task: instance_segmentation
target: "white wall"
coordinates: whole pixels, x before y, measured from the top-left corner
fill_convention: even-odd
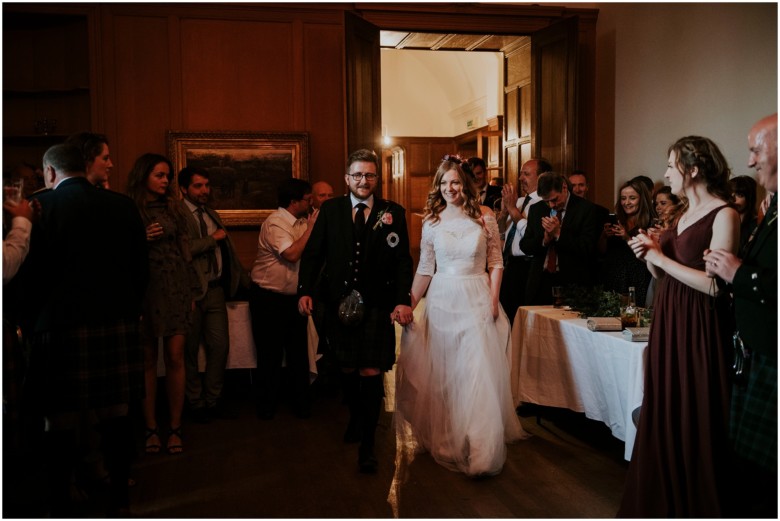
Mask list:
[[[569,3],[567,7],[598,8],[596,52],[596,202],[611,207],[618,186],[631,177],[642,174],[662,183],[668,146],[679,137],[698,133],[715,140],[726,156],[735,174],[754,174],[746,168],[747,131],[757,119],[777,111],[777,3],[664,3]],[[481,115],[487,118],[504,112],[498,105],[502,98],[500,92],[475,80],[504,72],[499,55],[484,63],[475,60],[492,54],[382,50],[382,95],[383,125],[390,135],[419,136],[453,136],[466,132],[464,109],[486,106]],[[494,92],[495,102],[489,100],[489,92]],[[497,86],[504,82],[498,75]]]
[[[440,51],[428,51],[381,49],[382,128],[389,136],[451,137],[487,125],[487,118],[503,114],[501,90],[503,83],[503,68],[501,53]],[[474,123],[470,129],[466,124],[470,119]]]
[[[703,4],[598,4],[599,12],[597,27],[597,94],[614,90],[614,108],[603,106],[610,100],[597,100],[597,127],[602,135],[614,136],[614,156],[608,157],[610,146],[599,146],[601,157],[597,154],[597,169],[609,169],[614,160],[614,194],[618,185],[634,176],[644,174],[660,182],[666,165],[666,149],[679,137],[696,134],[711,138],[718,144],[729,162],[735,175],[753,173],[746,168],[748,130],[759,118],[777,111],[777,4],[727,4],[707,3]],[[609,53],[614,47],[614,62],[610,63]],[[599,201],[610,200],[603,194],[599,194]]]

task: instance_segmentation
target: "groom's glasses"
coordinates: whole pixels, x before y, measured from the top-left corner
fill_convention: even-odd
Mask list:
[[[364,178],[368,181],[373,181],[377,179],[377,174],[371,173],[354,173],[352,174],[348,174],[353,180],[358,181],[359,181]]]

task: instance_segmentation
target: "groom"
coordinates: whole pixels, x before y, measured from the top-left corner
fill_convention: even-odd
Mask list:
[[[345,398],[350,410],[350,421],[343,440],[348,443],[360,442],[358,464],[362,473],[376,473],[377,462],[374,452],[374,436],[384,396],[383,373],[391,369],[395,361],[395,321],[404,326],[411,322],[410,291],[412,279],[412,266],[404,208],[394,203],[374,196],[378,183],[378,159],[374,152],[363,149],[354,152],[348,157],[345,179],[350,194],[323,202],[320,213],[302,255],[299,273],[299,312],[311,315],[318,276],[324,265],[323,277],[326,330],[336,363],[342,368]],[[347,316],[338,310],[358,300],[357,312]]]

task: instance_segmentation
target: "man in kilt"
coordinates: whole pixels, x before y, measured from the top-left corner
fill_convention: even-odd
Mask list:
[[[777,387],[778,383],[777,362],[778,355],[777,258],[777,165],[777,113],[762,119],[754,125],[749,134],[749,166],[756,170],[758,182],[773,196],[764,219],[752,233],[739,258],[722,250],[707,251],[704,257],[708,274],[719,277],[728,284],[733,297],[736,324],[735,347],[745,347],[749,356],[744,361],[746,375],[736,381],[733,389],[730,424],[731,435],[737,460],[737,475],[734,481],[740,489],[734,492],[738,510],[733,513],[736,517],[777,518]]]
[[[95,188],[85,177],[85,164],[80,151],[71,145],[54,145],[43,156],[44,179],[53,189],[40,195],[41,215],[32,230],[30,253],[20,273],[28,300],[25,309],[32,325],[32,349],[27,387],[34,405],[45,420],[44,450],[47,459],[50,511],[51,517],[66,517],[73,514],[69,489],[71,476],[81,456],[78,452],[79,440],[93,427],[101,433],[105,464],[110,476],[109,515],[116,515],[128,506],[127,489],[133,445],[132,429],[128,416],[128,405],[143,395],[143,353],[138,340],[138,324],[142,296],[146,286],[148,266],[144,227],[133,201],[120,193]]]
[[[345,181],[350,194],[325,201],[302,256],[299,274],[298,309],[302,314],[311,315],[318,277],[324,264],[323,278],[326,330],[336,363],[342,368],[345,398],[350,410],[350,421],[343,440],[348,443],[360,442],[358,459],[359,471],[366,473],[376,473],[377,462],[374,452],[374,438],[384,396],[383,373],[391,369],[395,361],[395,321],[404,326],[412,321],[411,299],[412,265],[404,208],[393,202],[376,197],[378,160],[374,152],[362,149],[354,152],[348,157]]]

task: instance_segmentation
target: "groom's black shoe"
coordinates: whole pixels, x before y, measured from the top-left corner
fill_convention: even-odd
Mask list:
[[[374,453],[373,449],[365,448],[361,446],[359,452],[359,458],[358,463],[360,472],[367,474],[375,474],[377,471],[378,463]]]

